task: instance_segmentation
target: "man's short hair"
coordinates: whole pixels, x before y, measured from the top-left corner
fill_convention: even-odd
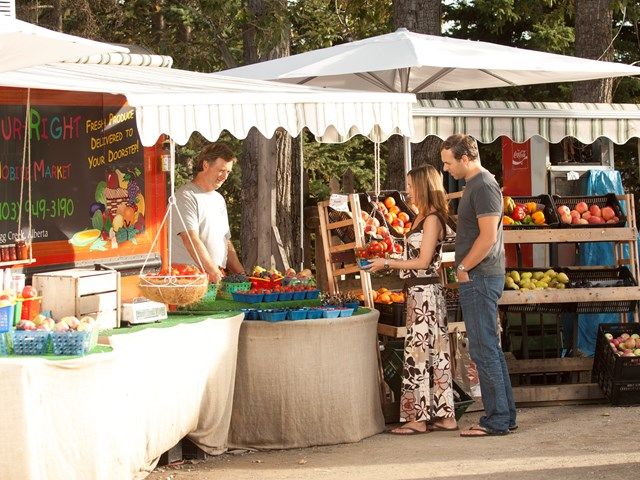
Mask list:
[[[209,144],[202,149],[198,155],[195,170],[198,172],[203,171],[203,166],[205,161],[212,165],[219,157],[228,162],[236,161],[236,157],[230,147],[222,143],[217,142]]]
[[[455,134],[450,136],[441,144],[440,151],[445,150],[451,150],[456,160],[460,160],[463,155],[467,155],[470,160],[477,160],[479,157],[478,147],[475,139],[469,135],[463,134]]]

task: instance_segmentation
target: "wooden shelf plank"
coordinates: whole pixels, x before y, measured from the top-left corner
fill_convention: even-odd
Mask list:
[[[515,401],[520,407],[524,404],[538,404],[548,402],[571,402],[589,400],[601,400],[605,398],[597,383],[583,383],[581,384],[549,385],[513,387]]]
[[[378,334],[393,338],[404,338],[406,335],[406,327],[397,327],[380,323],[377,324],[377,330]]]
[[[499,305],[534,304],[557,303],[597,302],[610,301],[635,300],[640,299],[640,287],[635,286],[631,287],[588,288],[582,289],[568,289],[556,290],[558,289],[504,291],[498,302]]]
[[[353,226],[353,220],[351,219],[346,219],[348,220],[343,220],[335,222],[328,223],[327,226],[327,230],[331,230],[343,227],[352,226]]]
[[[526,359],[518,360],[514,358],[507,358],[507,365],[510,374],[550,373],[584,371],[591,371],[593,366],[593,358],[566,357],[564,358],[534,359]]]
[[[361,271],[358,266],[354,264],[355,265],[345,267],[345,268],[333,270],[332,275],[333,277],[337,277],[343,275],[344,275],[361,272]]]
[[[36,262],[36,259],[27,259],[25,260],[19,260],[4,262],[0,262],[0,267],[8,267],[22,265],[26,265],[31,264]]]
[[[590,242],[613,241],[634,241],[637,233],[633,227],[613,228],[580,228],[547,229],[538,229],[504,230],[504,244],[521,243],[525,244],[536,243],[569,243]]]
[[[378,323],[377,330],[378,334],[386,336],[393,338],[404,338],[406,335],[406,327],[397,327],[389,325]],[[466,332],[464,322],[450,322],[448,325],[448,329],[449,333],[460,332]]]
[[[334,245],[329,248],[330,252],[333,253],[341,252],[353,250],[356,248],[356,243],[354,242],[344,244]]]

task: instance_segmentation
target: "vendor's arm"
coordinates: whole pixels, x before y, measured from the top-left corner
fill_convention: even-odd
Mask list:
[[[193,230],[187,230],[179,234],[187,251],[193,259],[195,264],[199,266],[201,261],[202,266],[207,274],[211,283],[219,283],[222,278],[222,274],[219,268],[213,260],[204,244],[201,240],[197,231]]]
[[[227,241],[227,263],[226,267],[230,272],[240,274],[245,274],[245,270],[241,263],[239,259],[236,251],[231,240],[229,238]]]
[[[468,271],[472,269],[484,260],[495,244],[497,240],[497,234],[500,220],[502,216],[498,215],[486,215],[478,217],[479,234],[468,253],[461,262],[465,266],[465,271],[457,271],[458,282],[464,282],[469,280]]]
[[[425,220],[423,226],[423,234],[420,249],[420,254],[416,259],[400,260],[386,259],[388,267],[394,269],[413,270],[426,269],[430,264],[432,260],[438,240],[442,234],[442,225],[439,219],[436,215],[429,215]],[[385,258],[372,258],[370,267],[365,270],[375,272],[385,267]]]

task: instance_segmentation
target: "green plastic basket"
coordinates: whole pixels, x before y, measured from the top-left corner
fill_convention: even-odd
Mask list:
[[[251,282],[247,282],[235,283],[228,283],[222,282],[221,287],[219,290],[218,295],[220,298],[228,300],[233,300],[232,294],[239,291],[246,291],[250,290],[251,286]]]

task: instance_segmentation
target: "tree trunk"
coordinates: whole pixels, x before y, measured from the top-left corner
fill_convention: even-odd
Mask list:
[[[575,54],[579,57],[609,61],[613,60],[612,33],[613,12],[610,8],[610,0],[577,0],[575,4]],[[599,102],[610,103],[612,99],[613,79],[603,79],[573,83],[572,98],[573,102]]]
[[[275,266],[281,270],[286,265],[288,260],[297,256],[293,246],[298,244],[295,226],[298,220],[293,218],[299,210],[293,194],[292,182],[297,182],[298,174],[294,178],[291,166],[291,137],[283,132],[277,132],[272,139],[266,139],[257,130],[252,129],[243,145],[242,174],[243,205],[241,233],[243,264],[248,268],[254,265]],[[273,15],[266,7],[272,3],[261,0],[246,0],[246,6],[248,20],[243,33],[244,53],[244,64],[250,64],[289,55],[289,25],[282,25],[278,35],[273,35],[273,29],[278,27]],[[278,8],[286,12],[287,4],[286,0],[278,0]],[[282,251],[273,232],[273,227],[277,228],[282,244]],[[280,251],[284,252],[285,262],[280,261]]]
[[[412,32],[434,35],[441,35],[441,0],[393,0],[393,21],[395,29],[406,28]],[[389,157],[387,163],[387,173],[384,189],[405,190],[404,165],[404,147],[402,137],[395,135],[388,140]],[[417,166],[427,162],[441,168],[441,164],[439,151],[441,140],[431,135],[419,144],[411,144],[412,166]],[[428,98],[442,98],[441,94],[429,94]]]

